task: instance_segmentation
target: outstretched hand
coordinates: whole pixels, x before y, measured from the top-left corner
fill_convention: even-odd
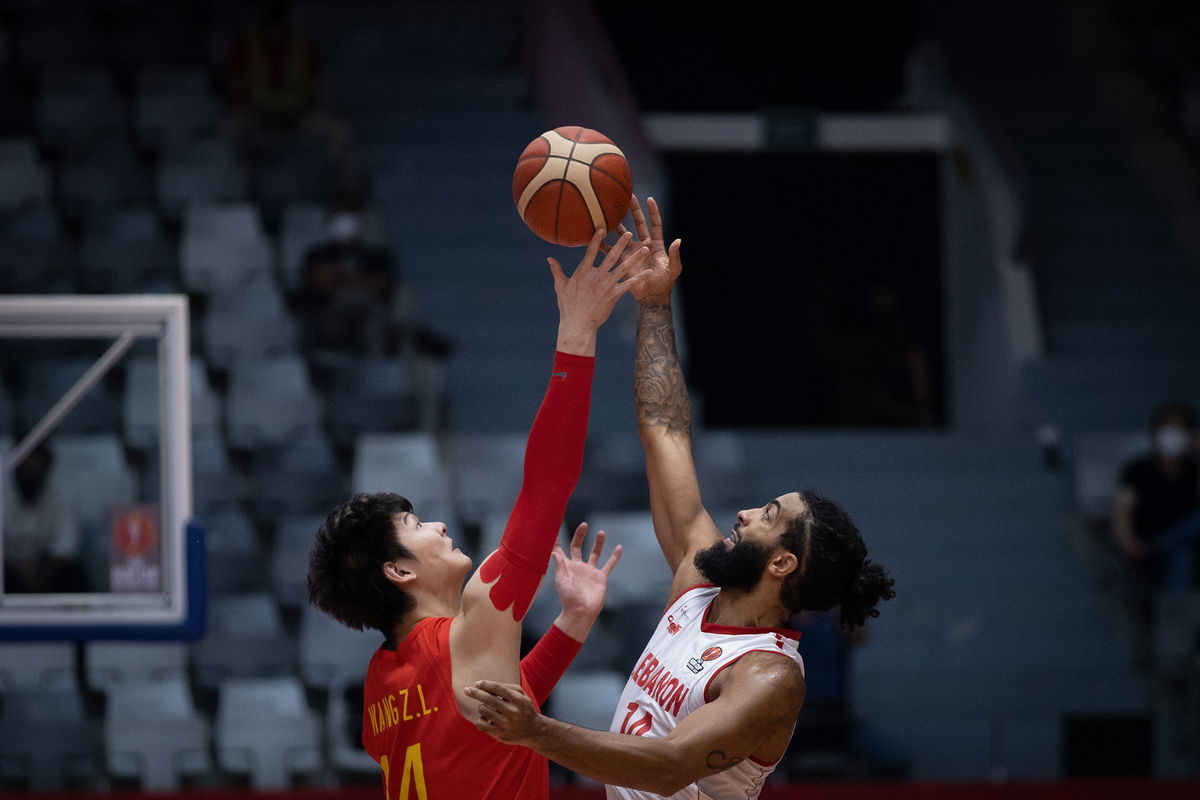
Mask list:
[[[598,532],[586,561],[583,556],[583,546],[588,526],[582,522],[577,528],[569,545],[570,558],[557,543],[552,553],[555,564],[555,587],[562,605],[562,613],[554,623],[565,633],[580,642],[584,641],[593,623],[603,608],[609,577],[621,556],[622,548],[619,544],[601,567],[600,563],[605,539],[604,531]]]
[[[643,267],[643,281],[630,288],[638,301],[649,300],[656,302],[668,302],[671,289],[682,271],[680,252],[681,239],[675,239],[668,248],[664,242],[663,223],[660,209],[654,197],[647,197],[648,220],[640,205],[637,196],[633,195],[631,201],[631,214],[636,234],[635,243],[645,246],[650,253]],[[630,233],[622,223],[617,230],[622,237]]]
[[[548,260],[554,280],[560,316],[558,347],[559,351],[589,356],[594,355],[596,331],[608,318],[617,301],[624,293],[635,289],[648,279],[642,269],[649,252],[648,248],[638,247],[626,253],[634,237],[626,232],[607,252],[598,267],[594,263],[601,248],[604,232],[601,228],[595,234],[579,264],[570,277],[566,275],[558,261],[551,256]]]

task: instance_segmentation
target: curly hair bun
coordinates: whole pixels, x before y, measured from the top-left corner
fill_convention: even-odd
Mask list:
[[[881,600],[891,600],[895,595],[893,589],[894,581],[882,566],[865,559],[862,567],[854,581],[847,599],[841,604],[840,619],[842,627],[848,631],[864,625],[868,617],[879,617],[879,610],[875,607]]]

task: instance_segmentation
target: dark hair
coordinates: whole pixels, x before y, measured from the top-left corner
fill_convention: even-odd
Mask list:
[[[840,605],[840,620],[843,629],[852,630],[865,624],[867,617],[878,617],[877,602],[894,598],[893,581],[882,566],[866,559],[867,549],[857,528],[844,510],[831,500],[812,491],[800,492],[807,505],[807,510],[790,521],[779,541],[799,559],[799,566],[781,588],[781,599],[791,614],[806,610],[825,611]]]
[[[1152,430],[1156,430],[1164,426],[1169,420],[1180,420],[1190,429],[1196,429],[1198,425],[1197,410],[1188,403],[1180,401],[1164,402],[1155,408],[1152,415]]]
[[[387,580],[382,570],[383,563],[401,558],[412,558],[412,553],[396,539],[394,515],[412,511],[412,504],[403,497],[393,493],[355,494],[331,511],[317,532],[313,549],[310,553],[307,588],[309,602],[347,626],[359,630],[366,628],[378,629],[390,640],[395,625],[413,608],[415,602],[411,596]]]

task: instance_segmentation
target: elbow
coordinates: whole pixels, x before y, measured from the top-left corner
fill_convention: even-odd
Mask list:
[[[655,779],[646,786],[642,788],[655,794],[665,797],[669,797],[673,796],[691,784],[691,780],[674,775],[669,776],[665,775]]]

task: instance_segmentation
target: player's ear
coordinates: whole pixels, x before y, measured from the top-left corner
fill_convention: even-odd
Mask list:
[[[771,559],[768,563],[768,572],[772,575],[779,578],[785,578],[792,573],[798,568],[799,562],[794,553],[786,549],[780,549]]]
[[[383,572],[388,581],[399,588],[406,588],[406,585],[416,578],[416,573],[410,568],[410,564],[406,560],[403,562],[398,560],[386,562],[382,565]]]

